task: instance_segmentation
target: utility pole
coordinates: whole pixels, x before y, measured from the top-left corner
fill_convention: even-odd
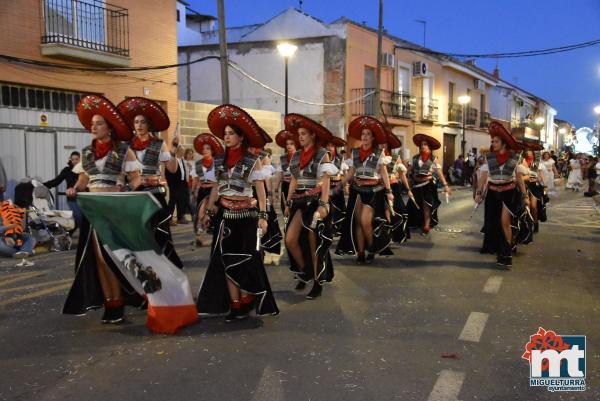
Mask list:
[[[423,47],[426,47],[426,33],[427,21],[425,20],[416,20],[414,21],[423,25]]]
[[[379,0],[379,20],[378,27],[377,50],[377,60],[376,83],[376,90],[374,98],[374,103],[375,113],[376,117],[379,117],[381,108],[380,106],[381,80],[382,58],[382,46],[383,24],[383,0]]]
[[[220,57],[221,77],[222,103],[225,104],[230,103],[229,96],[228,64],[226,30],[224,6],[224,0],[217,0],[218,10],[219,38]]]

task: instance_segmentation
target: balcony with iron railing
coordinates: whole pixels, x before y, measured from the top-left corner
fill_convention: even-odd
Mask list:
[[[481,113],[480,124],[480,128],[488,128],[491,121],[491,114],[488,112],[483,112]]]
[[[431,98],[427,97],[423,97],[421,100],[421,120],[425,121],[434,122],[438,122],[438,111],[439,113],[438,104],[438,99]]]
[[[455,103],[449,103],[448,108],[448,123],[462,124],[463,120],[462,121],[463,111],[463,107],[461,104]]]
[[[41,0],[43,9],[43,34],[41,38],[41,51],[43,55],[88,62],[95,64],[121,66],[128,66],[130,61],[128,13],[128,9],[109,4],[99,0]]]
[[[376,115],[382,111],[387,117],[409,119],[414,120],[416,117],[416,98],[405,92],[395,92],[384,90],[380,90],[380,98],[381,108],[377,108],[375,104],[375,88],[357,88],[351,90],[351,95],[353,99],[360,99],[352,104],[352,115]]]
[[[467,107],[466,109],[465,124],[473,126],[477,124],[478,110],[476,109],[471,107]]]

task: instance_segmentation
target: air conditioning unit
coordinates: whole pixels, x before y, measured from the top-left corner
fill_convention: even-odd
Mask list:
[[[414,62],[413,65],[413,76],[418,77],[424,77],[428,76],[428,72],[429,68],[427,63],[418,61],[420,62]]]
[[[482,80],[478,79],[474,79],[474,88],[480,91],[485,91],[486,87],[485,86],[485,82]]]
[[[382,67],[394,68],[395,66],[395,58],[394,54],[388,53],[382,53]]]

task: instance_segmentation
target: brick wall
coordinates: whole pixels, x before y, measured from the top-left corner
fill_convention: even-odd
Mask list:
[[[102,93],[116,103],[128,96],[144,96],[144,87],[151,91],[146,97],[157,100],[166,105],[171,121],[177,121],[177,70],[173,69],[143,72],[109,73],[60,71],[39,67],[31,67],[0,61],[0,80],[16,83],[86,92]],[[131,61],[130,66],[140,66],[173,64],[177,63],[176,8],[176,0],[113,0],[109,3],[129,9],[129,44]],[[18,1],[3,1],[0,14],[0,25],[3,31],[3,37],[0,41],[0,53],[25,58],[67,64],[76,64],[59,58],[42,56],[40,52],[41,37],[43,30],[43,0],[20,0]],[[175,124],[168,131],[173,132]],[[82,64],[93,67],[93,64]]]

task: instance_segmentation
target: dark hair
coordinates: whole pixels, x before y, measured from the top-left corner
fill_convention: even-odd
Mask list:
[[[140,116],[144,117],[144,119],[146,123],[148,126],[148,131],[151,132],[155,132],[153,128],[151,120],[145,115],[141,114],[138,114],[134,116],[134,120],[135,120],[135,117]],[[132,121],[132,125],[133,123],[134,121]]]
[[[72,151],[74,152],[71,152],[70,157],[76,156],[80,157],[80,155],[81,157],[80,152],[76,151]]]
[[[242,137],[242,144],[241,146],[245,149],[246,149],[250,146],[249,145],[248,139],[246,135],[238,126],[231,124],[227,124],[238,136]]]

